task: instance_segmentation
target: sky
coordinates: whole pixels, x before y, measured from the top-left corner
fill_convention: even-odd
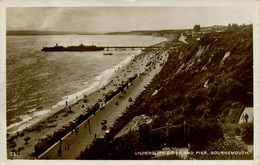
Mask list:
[[[166,7],[168,6],[160,7],[153,7],[148,7],[8,7],[6,11],[7,15],[7,30],[35,30],[58,31],[69,31],[92,32],[110,32],[121,31],[144,30],[180,29],[192,28],[196,23],[202,26],[223,25],[228,25],[229,23],[248,24],[252,23],[252,13],[250,8],[235,6],[237,7]]]

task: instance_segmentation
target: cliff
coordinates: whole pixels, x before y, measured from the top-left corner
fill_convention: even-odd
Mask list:
[[[245,146],[236,137],[241,135],[251,137],[253,135],[245,135],[242,130],[245,128],[253,128],[237,124],[241,112],[245,106],[253,106],[253,44],[252,25],[247,26],[233,26],[222,32],[213,32],[203,35],[192,35],[186,36],[179,34],[179,39],[169,41],[167,45],[164,49],[168,50],[169,56],[167,61],[160,73],[155,76],[153,80],[143,93],[139,96],[126,114],[127,117],[122,119],[110,132],[118,132],[135,116],[143,114],[151,117],[153,121],[151,127],[143,126],[141,131],[137,132],[131,132],[126,135],[116,139],[111,143],[102,142],[102,145],[110,148],[102,154],[107,159],[152,159],[154,155],[135,155],[136,151],[149,151],[158,149],[162,149],[165,145],[169,147],[189,147],[190,151],[214,150],[227,151],[237,150],[242,151],[246,151]],[[247,157],[218,156],[212,157],[195,157],[195,159],[252,159],[252,153]],[[97,145],[81,154],[81,158],[95,157],[92,152],[98,150]],[[171,130],[162,129],[167,125],[171,126]],[[127,151],[123,150],[124,146],[129,146]],[[173,156],[169,159],[179,159]],[[156,132],[157,128],[163,128]]]

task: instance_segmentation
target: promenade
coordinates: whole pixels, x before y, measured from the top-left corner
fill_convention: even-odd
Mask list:
[[[101,120],[107,120],[107,124],[108,128],[113,125],[114,122],[118,117],[121,114],[125,111],[127,106],[129,106],[132,102],[127,101],[131,97],[134,101],[139,94],[143,91],[145,86],[149,83],[156,74],[159,73],[162,67],[159,62],[149,69],[145,71],[141,78],[137,77],[127,89],[125,94],[120,93],[116,96],[109,102],[106,105],[104,110],[100,110],[94,115],[89,118],[89,125],[87,120],[81,124],[78,128],[78,133],[75,132],[71,133],[71,132],[41,155],[40,155],[39,159],[74,159],[81,154],[80,152],[85,150],[87,146],[91,144],[96,137],[100,137],[105,135],[105,130],[101,129],[102,125],[100,124]],[[166,61],[167,57],[168,57],[167,53],[161,53],[162,61]],[[119,95],[124,95],[124,98],[119,99]],[[61,156],[59,156],[59,150],[61,150]],[[115,103],[118,102],[118,105]],[[89,128],[90,124],[90,130]]]

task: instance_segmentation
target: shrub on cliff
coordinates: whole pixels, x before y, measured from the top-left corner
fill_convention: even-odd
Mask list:
[[[211,107],[211,109],[210,109],[212,113],[216,115],[217,114],[221,113],[220,110],[220,108],[224,102],[224,99],[220,98],[217,98],[213,99]]]
[[[139,141],[143,144],[144,148],[149,150],[150,148],[151,150],[151,134],[149,128],[146,124],[143,124],[139,126]]]
[[[240,83],[236,81],[234,82],[233,82],[227,90],[227,99],[234,101],[243,101],[241,102],[245,101],[247,94],[245,88],[244,88],[243,84]]]
[[[166,142],[166,139],[165,130],[161,130],[157,131],[151,132],[152,138],[152,142],[153,148],[157,148],[160,149],[162,145]]]
[[[226,99],[226,89],[221,87],[218,87],[217,91],[213,99]]]
[[[210,143],[218,140],[221,138],[223,138],[223,132],[221,126],[216,121],[210,120],[203,120],[192,124],[187,124],[189,125],[188,132],[188,142],[194,145],[194,148],[190,149],[192,150],[197,151],[201,151],[206,148],[205,147],[209,146]]]
[[[195,154],[190,156],[191,159],[202,160],[246,160],[254,158],[252,153],[248,153],[247,150],[246,145],[241,142],[240,140],[226,136],[227,137],[221,138],[217,141],[213,142],[207,147],[206,146],[205,150],[207,153],[207,155],[201,155]],[[245,154],[239,154],[236,152],[240,152]],[[233,154],[230,153],[233,152]],[[222,154],[220,153],[223,152]],[[218,153],[220,154],[215,154]],[[229,151],[229,155],[228,153]]]
[[[241,130],[241,134],[242,140],[248,144],[253,144],[253,123],[244,123],[240,126],[242,127]]]
[[[232,101],[225,101],[219,109],[219,110],[221,114],[221,116],[225,117],[226,116],[228,115],[232,106]]]
[[[192,108],[195,108],[199,105],[204,102],[208,99],[207,95],[207,91],[202,88],[201,88],[193,93],[196,93],[194,94],[190,94],[188,97],[188,99],[190,103]]]
[[[217,90],[218,88],[216,84],[213,84],[209,86],[208,91],[208,95],[211,99],[212,98],[217,94]]]
[[[136,136],[133,132],[130,132],[130,133],[124,136],[117,138],[113,140],[113,143],[110,142],[105,139],[96,139],[96,140],[91,146],[81,153],[78,159],[99,160],[108,160],[106,159],[113,160],[121,160],[134,159],[138,159],[134,153],[138,149],[144,151],[144,149],[141,143],[137,141]]]

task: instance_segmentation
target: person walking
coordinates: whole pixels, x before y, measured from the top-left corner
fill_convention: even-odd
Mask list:
[[[247,113],[245,113],[245,120],[246,124],[248,121],[248,117],[249,117]]]

